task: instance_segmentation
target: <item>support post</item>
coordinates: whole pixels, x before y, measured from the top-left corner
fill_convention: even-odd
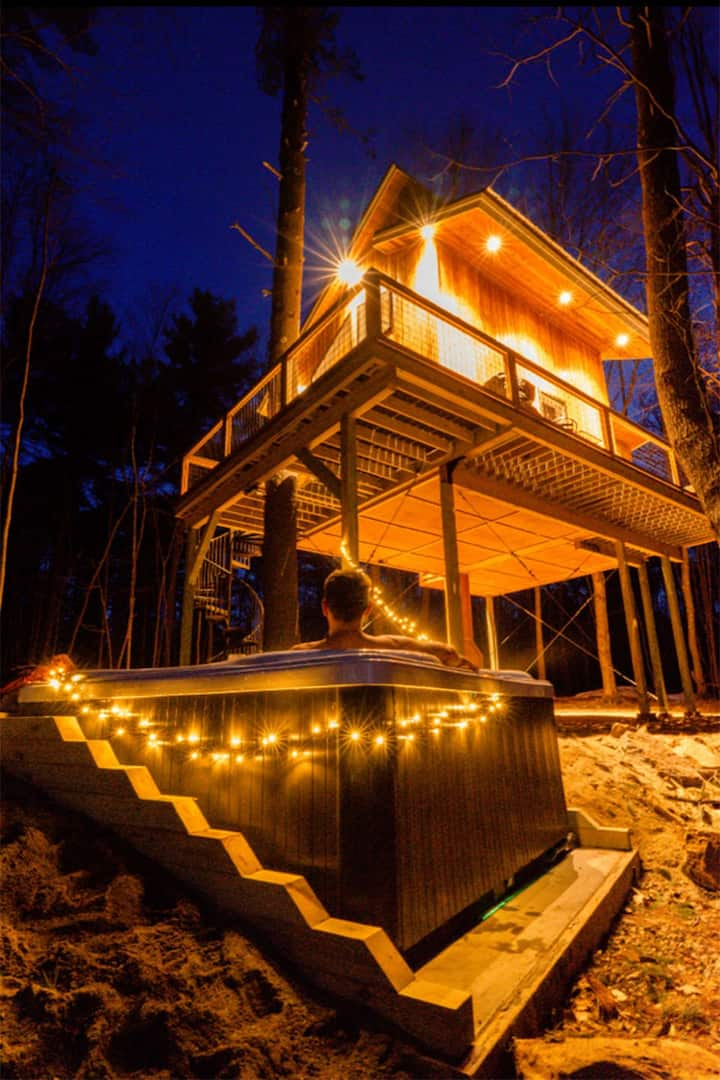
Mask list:
[[[661,713],[666,715],[669,711],[669,707],[654,614],[646,563],[644,559],[638,566],[638,574],[640,586],[644,619],[653,674],[654,687]]]
[[[488,663],[491,670],[499,670],[499,652],[494,604],[494,597],[489,596],[485,598],[485,611],[488,651]]]
[[[606,583],[604,573],[600,571],[592,574],[594,608],[596,621],[596,638],[603,690],[603,698],[610,703],[615,702],[617,698],[617,687],[612,660],[611,643],[607,606]]]
[[[203,562],[214,534],[220,511],[216,510],[211,515],[200,537],[199,531],[191,527],[188,533],[186,548],[185,573],[181,622],[180,647],[179,664],[183,665],[191,663],[192,638],[195,592],[197,582]]]
[[[199,542],[197,530],[190,527],[187,534],[185,557],[185,568],[181,616],[179,662],[180,666],[187,665],[191,662],[193,621],[195,593],[195,582],[192,576],[192,570]]]
[[[705,676],[698,642],[694,600],[692,590],[688,550],[683,548],[682,557],[681,587],[687,618],[688,643],[692,662],[692,674],[697,695],[702,698],[706,694]]]
[[[343,544],[350,562],[357,564],[359,557],[359,537],[357,487],[357,461],[356,422],[354,416],[346,415],[341,419],[341,508]]]
[[[440,499],[445,569],[445,589],[446,635],[449,643],[459,652],[463,652],[463,629],[460,594],[459,568],[452,473],[451,465],[446,464],[440,468]]]
[[[683,630],[674,577],[670,560],[665,556],[661,556],[661,562],[674,640],[684,697],[686,712],[691,713],[696,711],[695,700],[686,645]]]
[[[472,596],[470,590],[469,577],[467,573],[459,573],[460,599],[463,641],[462,654],[479,667],[483,666],[484,658],[475,641],[472,608]]]
[[[542,596],[540,586],[534,586],[534,611],[535,627],[536,657],[537,679],[546,680],[546,660],[544,648],[542,614]]]
[[[624,545],[619,541],[615,541],[615,548],[618,565],[626,624],[630,647],[633,671],[639,702],[639,718],[646,717],[649,713],[649,706],[647,686],[642,653],[637,614],[629,569],[626,561]]]

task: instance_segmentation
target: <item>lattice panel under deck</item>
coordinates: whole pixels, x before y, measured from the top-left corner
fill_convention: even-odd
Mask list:
[[[552,503],[559,503],[573,511],[588,514],[669,544],[682,546],[706,541],[708,529],[701,515],[669,502],[650,491],[645,491],[579,460],[568,457],[553,449],[540,446],[528,439],[518,439],[512,443],[480,455],[472,461],[472,466],[478,472],[524,489]]]

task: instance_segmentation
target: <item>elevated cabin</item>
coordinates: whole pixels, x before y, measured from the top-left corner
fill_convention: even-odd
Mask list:
[[[297,478],[300,549],[415,572],[423,586],[445,589],[448,639],[460,649],[473,650],[469,599],[475,594],[488,599],[490,667],[499,667],[492,623],[492,597],[618,567],[627,586],[629,564],[643,568],[647,557],[660,556],[669,582],[671,562],[681,560],[684,548],[713,539],[709,525],[667,442],[609,408],[603,360],[651,357],[647,319],[493,191],[486,190],[438,208],[419,184],[391,165],[356,230],[344,269],[357,267],[357,280],[334,278],[320,294],[298,339],[277,365],[190,450],[184,460],[179,516],[189,526],[189,568],[184,623],[185,661],[193,607],[217,618],[227,606],[220,584],[235,565],[258,550],[248,538],[263,534],[264,483],[275,474],[292,471]],[[624,588],[628,625],[636,621],[631,588]],[[635,675],[641,695],[646,688],[638,650]],[[683,672],[684,643],[679,630],[675,640]]]

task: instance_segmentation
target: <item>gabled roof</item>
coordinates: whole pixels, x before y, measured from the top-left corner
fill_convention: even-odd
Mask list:
[[[434,205],[432,194],[395,165],[390,166],[357,226],[347,255],[363,266],[373,265],[373,251],[389,252],[418,241],[418,226],[431,220],[436,225],[436,241],[454,248],[484,271],[490,280],[508,289],[554,321],[592,343],[604,358],[650,357],[651,353],[647,318],[492,189],[486,189],[443,206]],[[307,325],[319,318],[342,293],[343,286],[334,280],[321,294],[306,321]],[[489,256],[485,244],[490,233],[500,236],[503,245],[497,254]],[[572,302],[564,308],[558,305],[558,295],[565,290],[572,293]],[[615,342],[619,334],[628,334],[629,343],[620,349]]]

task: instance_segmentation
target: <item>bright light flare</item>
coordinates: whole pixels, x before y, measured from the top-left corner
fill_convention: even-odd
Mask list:
[[[432,239],[435,233],[436,227],[433,223],[427,223],[422,226],[420,230],[420,234],[423,240],[426,241]]]
[[[337,276],[339,281],[347,286],[351,287],[357,284],[362,280],[364,272],[354,260],[347,258],[342,260],[337,268]]]
[[[486,250],[490,253],[496,253],[502,248],[502,238],[498,235],[494,234],[489,236],[486,241]]]
[[[564,290],[559,293],[558,299],[558,303],[563,306],[567,306],[571,304],[573,300],[573,293],[568,290]]]
[[[621,333],[616,336],[615,343],[618,347],[624,347],[628,345],[630,339],[628,333]]]

